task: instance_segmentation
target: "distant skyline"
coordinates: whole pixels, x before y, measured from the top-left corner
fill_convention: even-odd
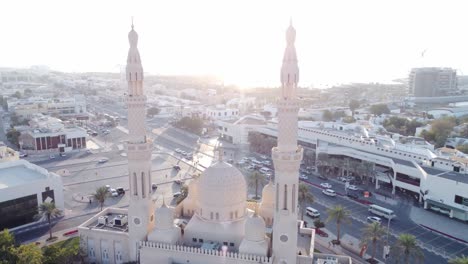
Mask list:
[[[230,1],[199,0],[195,1],[33,1],[20,0],[3,2],[0,20],[2,27],[2,40],[0,44],[0,67],[28,67],[32,65],[46,65],[55,70],[86,72],[94,71],[119,72],[119,65],[124,65],[128,49],[127,36],[133,15],[135,28],[139,35],[139,47],[145,72],[160,74],[216,75],[222,77],[227,84],[236,84],[240,86],[278,86],[280,68],[285,44],[285,32],[291,16],[297,32],[296,46],[299,60],[301,86],[320,86],[354,82],[386,82],[407,76],[411,68],[420,66],[451,67],[468,74],[468,38],[464,36],[468,18],[465,13],[468,4],[461,0],[431,1],[412,0],[375,1],[369,0],[289,1],[244,0]]]

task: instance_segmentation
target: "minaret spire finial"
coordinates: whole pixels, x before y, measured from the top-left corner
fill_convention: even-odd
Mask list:
[[[134,29],[133,16],[131,18],[132,23],[131,25],[132,31]]]
[[[292,16],[290,16],[290,26],[292,26]]]

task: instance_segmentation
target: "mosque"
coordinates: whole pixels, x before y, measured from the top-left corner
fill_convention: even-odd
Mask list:
[[[279,134],[278,139],[278,146],[272,149],[272,156],[275,169],[275,179],[263,188],[261,202],[247,202],[247,186],[244,175],[236,168],[222,160],[222,156],[199,177],[190,181],[188,196],[175,208],[170,207],[164,202],[157,210],[152,199],[151,176],[151,155],[153,143],[146,135],[145,118],[145,109],[146,97],[143,90],[143,70],[138,49],[138,36],[133,27],[128,35],[130,46],[127,59],[126,76],[128,83],[127,95],[129,136],[127,150],[129,173],[129,191],[130,201],[128,209],[107,208],[79,226],[80,245],[89,263],[124,263],[128,262],[165,264],[180,263],[205,264],[238,264],[257,263],[282,264],[319,263],[314,261],[314,229],[303,227],[303,222],[298,220],[299,207],[298,202],[299,168],[303,155],[303,150],[297,143],[297,124],[299,106],[296,94],[299,71],[294,43],[296,33],[291,23],[286,32],[286,45],[281,72],[281,89],[278,101]]]

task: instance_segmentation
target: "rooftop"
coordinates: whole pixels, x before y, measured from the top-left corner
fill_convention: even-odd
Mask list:
[[[28,162],[23,160],[19,160],[17,161],[7,162],[0,164],[0,189],[3,189],[11,187],[18,186],[35,181],[47,179],[49,174],[46,170]]]
[[[112,208],[108,208],[101,213],[94,216],[89,220],[82,224],[80,227],[84,227],[89,229],[98,230],[103,230],[116,232],[127,233],[128,231],[128,215],[127,210],[118,209]]]
[[[468,184],[468,175],[452,171],[448,171],[432,167],[425,166],[421,166],[422,169],[427,173],[433,176],[439,177],[447,179],[454,181],[461,182],[467,184]]]

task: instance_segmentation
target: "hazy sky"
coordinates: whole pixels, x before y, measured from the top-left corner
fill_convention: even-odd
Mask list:
[[[263,0],[207,1],[198,0],[184,1],[173,0],[157,1],[94,1],[90,0],[70,1],[30,0],[2,1],[0,20],[1,30],[0,53],[0,66],[25,67],[36,64],[48,65],[53,69],[65,71],[117,71],[125,63],[128,47],[127,33],[133,16],[136,30],[139,34],[139,47],[145,71],[157,74],[213,74],[223,76],[226,82],[244,85],[278,85],[282,56],[285,45],[285,32],[291,16],[297,32],[296,45],[301,73],[300,84],[304,86],[352,82],[389,81],[395,78],[406,76],[412,66],[442,66],[453,67],[468,75],[468,24],[468,1],[368,0],[274,1]],[[426,49],[424,60],[419,55]]]

